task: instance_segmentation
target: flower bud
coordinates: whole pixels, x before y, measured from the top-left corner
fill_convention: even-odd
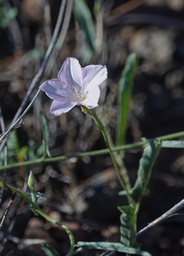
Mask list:
[[[33,174],[31,170],[28,178],[28,187],[32,190],[36,189],[35,188],[35,179]]]

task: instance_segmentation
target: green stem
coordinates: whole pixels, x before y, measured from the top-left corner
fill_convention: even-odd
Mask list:
[[[111,141],[108,136],[107,133],[106,129],[103,124],[97,116],[95,111],[87,110],[86,112],[92,116],[94,120],[101,132],[103,136],[105,142],[109,151],[109,153],[110,155],[115,168],[117,176],[122,187],[127,193],[127,196],[130,203],[133,200],[129,192],[130,190],[130,184],[128,175],[123,165],[122,167],[122,162],[120,165],[118,159],[118,155],[116,156],[111,147]]]
[[[15,193],[22,197],[22,198],[30,204],[32,208],[34,213],[38,214],[48,221],[56,225],[65,230],[65,231],[68,235],[70,243],[70,249],[68,253],[67,252],[67,256],[73,256],[74,254],[74,250],[75,240],[73,235],[70,229],[61,222],[52,218],[44,212],[43,212],[41,208],[26,195],[26,193],[10,185],[4,183],[2,179],[0,179],[0,185],[1,187],[5,187],[9,189],[12,193]]]
[[[79,158],[86,157],[86,156],[91,157],[109,154],[109,149],[100,149],[102,150],[97,150],[88,152],[84,152],[76,153],[65,155],[52,157],[48,157],[46,158],[42,157],[37,159],[21,162],[11,164],[4,166],[0,166],[0,172],[5,170],[14,169],[22,167],[27,167],[36,165],[52,163],[60,161],[65,161],[69,159],[75,158]],[[114,147],[110,149],[114,152],[122,150],[134,150],[142,148],[144,146],[145,142],[138,142],[140,143],[130,144],[129,144],[122,146]]]
[[[109,149],[100,149],[102,150],[98,150],[87,152],[83,152],[65,155],[66,156],[59,156],[44,158],[43,157],[36,159],[33,160],[16,163],[11,164],[4,166],[0,166],[0,172],[2,171],[19,168],[21,167],[25,167],[43,164],[53,163],[54,162],[63,161],[74,158],[80,158],[88,156],[91,157],[109,154]],[[114,152],[120,151],[123,150],[123,151],[130,150],[136,150],[144,147],[145,143],[146,145],[145,141],[138,141],[140,142],[124,145],[115,147],[111,147],[111,150]],[[175,139],[179,138],[184,137],[184,130],[183,132],[179,132],[166,135],[157,137],[154,139],[167,140]]]
[[[184,137],[184,131],[180,132],[178,132],[169,134],[167,135],[156,137],[155,139],[165,140],[169,140],[179,138]]]

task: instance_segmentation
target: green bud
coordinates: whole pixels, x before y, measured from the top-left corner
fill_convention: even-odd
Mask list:
[[[33,174],[31,170],[28,178],[28,186],[31,190],[35,190],[35,179]]]

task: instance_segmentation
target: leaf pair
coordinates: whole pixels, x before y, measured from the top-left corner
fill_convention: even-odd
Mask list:
[[[121,236],[121,242],[126,245],[138,248],[139,246],[136,241],[137,223],[137,216],[140,205],[141,200],[144,195],[151,177],[152,169],[155,162],[159,154],[161,147],[161,142],[158,140],[148,140],[144,148],[143,154],[140,160],[137,174],[137,178],[133,187],[130,193],[134,200],[134,205],[129,206],[131,205],[120,207],[118,208],[121,212],[120,220],[121,222],[120,232]]]

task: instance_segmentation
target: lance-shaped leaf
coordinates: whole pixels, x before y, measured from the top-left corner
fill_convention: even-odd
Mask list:
[[[150,179],[152,171],[153,166],[159,154],[161,147],[161,141],[157,140],[148,140],[144,149],[142,157],[139,163],[139,167],[136,181],[134,186],[132,190],[132,194],[136,201],[139,202],[140,202],[141,198],[144,194]]]
[[[8,160],[10,163],[14,162],[18,155],[20,150],[20,146],[18,138],[17,133],[16,131],[13,131],[9,136],[7,140],[8,154]],[[0,155],[0,161],[3,162],[4,160],[4,158],[5,156],[3,151]]]
[[[141,250],[129,247],[126,246],[121,243],[117,243],[103,242],[78,242],[76,246],[81,248],[84,249],[93,249],[100,250],[111,251],[115,251],[130,254],[146,256],[152,256],[148,252],[142,251]]]
[[[90,10],[89,9],[84,0],[74,0],[73,10],[76,20],[78,21],[79,25],[84,32],[88,44],[92,52],[95,52],[96,50],[95,38],[96,38],[94,26],[92,19]]]
[[[184,142],[182,139],[181,141],[175,140],[165,140],[167,141],[162,141],[162,148],[184,148]]]
[[[125,143],[125,139],[127,127],[128,117],[130,105],[130,101],[131,99],[133,86],[134,80],[137,64],[137,57],[135,53],[133,53],[129,55],[127,60],[119,83],[118,100],[118,119],[117,123],[116,140],[116,145],[121,145]]]
[[[45,156],[47,156],[45,155],[50,156],[49,147],[49,133],[48,122],[45,116],[41,111],[40,114],[40,118],[41,124],[43,135],[43,145],[42,143],[43,151],[43,155]]]

